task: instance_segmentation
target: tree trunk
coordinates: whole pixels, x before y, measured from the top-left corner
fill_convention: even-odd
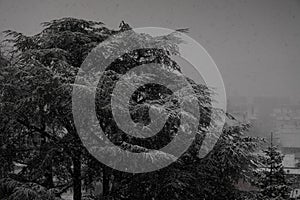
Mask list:
[[[45,183],[45,187],[49,189],[54,187],[53,176],[52,163],[50,163],[49,166],[47,166],[45,170],[46,170],[45,174],[45,178],[46,178],[44,185]]]
[[[72,158],[73,162],[73,200],[81,200],[82,195],[81,188],[81,167],[80,154],[77,156],[75,156]]]
[[[44,172],[45,180],[43,186],[44,186],[48,189],[53,188],[54,186],[53,177],[52,160],[52,158],[50,158],[51,160],[48,160],[46,165],[45,168],[45,174]],[[41,138],[41,142],[40,146],[42,147],[41,149],[40,156],[42,159],[47,158],[47,155],[49,148],[47,144],[47,140],[46,137],[42,136]]]
[[[103,166],[103,180],[102,182],[103,186],[103,190],[102,194],[104,197],[109,195],[110,193],[110,170],[107,166]]]

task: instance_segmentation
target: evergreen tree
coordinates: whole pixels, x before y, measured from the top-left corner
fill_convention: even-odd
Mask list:
[[[282,163],[283,159],[283,155],[278,150],[276,146],[271,145],[271,146],[267,148],[264,152],[266,156],[263,160],[264,168],[264,170],[258,173],[258,181],[256,185],[261,189],[260,194],[260,195],[262,199],[279,200],[288,199],[288,195],[289,189],[283,165]]]
[[[91,186],[93,181],[102,181],[103,190],[102,194],[105,198],[122,199],[190,199],[236,199],[237,192],[235,185],[239,179],[247,179],[256,166],[254,152],[257,145],[257,139],[250,137],[246,137],[243,133],[248,126],[231,126],[224,129],[222,135],[212,151],[205,158],[200,159],[198,155],[205,135],[210,133],[206,129],[210,122],[211,100],[210,92],[206,86],[191,83],[199,102],[199,111],[201,115],[198,132],[194,142],[184,155],[171,165],[158,171],[144,174],[133,174],[120,172],[107,167],[98,162],[95,158],[91,157],[81,143],[73,122],[71,96],[73,83],[81,64],[91,50],[110,36],[122,31],[131,30],[127,23],[122,22],[119,30],[111,30],[105,27],[103,23],[70,18],[64,18],[42,24],[45,30],[33,36],[29,36],[13,31],[6,31],[14,47],[16,56],[11,64],[2,70],[2,80],[0,85],[1,99],[1,117],[7,119],[2,125],[8,125],[9,129],[0,129],[8,135],[13,143],[12,147],[5,146],[7,150],[12,150],[17,153],[13,161],[25,164],[24,169],[13,178],[23,183],[34,183],[42,186],[45,190],[54,192],[54,196],[58,196],[69,188],[73,186],[74,200],[81,200],[83,186]],[[156,42],[161,44],[161,49],[139,49],[129,52],[117,59],[110,66],[111,70],[104,76],[105,80],[115,80],[124,69],[143,64],[154,63],[159,63],[179,72],[180,68],[177,63],[171,60],[169,54],[177,54],[178,39],[171,34],[163,37],[152,37],[134,33],[130,39],[130,43],[149,42]],[[110,110],[103,110],[105,105],[109,103],[105,98],[96,98],[96,105],[103,115],[96,116],[103,121],[104,128],[112,131],[107,131],[107,135],[113,143],[120,144],[126,138],[126,148],[136,150],[147,149],[149,145],[124,134],[120,137],[111,121]],[[139,92],[132,100],[132,117],[141,123],[147,124],[149,120],[147,104],[139,104]],[[142,102],[157,103],[157,98],[150,88],[146,88],[142,91],[146,94]],[[106,81],[107,87],[98,88],[99,97],[109,97],[106,94],[113,82]],[[165,131],[161,142],[169,141],[172,135]],[[6,179],[0,186],[0,190],[12,182]],[[167,91],[161,91],[167,94],[160,99],[164,103],[168,98]],[[164,154],[158,154],[157,157],[169,158]],[[170,122],[177,121],[176,114]],[[27,192],[27,186],[20,189]],[[20,198],[24,197],[23,193],[18,193]],[[113,51],[119,49],[112,47]],[[7,196],[12,195],[9,191]]]

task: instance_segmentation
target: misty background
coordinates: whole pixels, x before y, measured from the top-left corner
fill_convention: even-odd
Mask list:
[[[132,0],[89,0],[83,1],[75,0],[0,0],[0,31],[11,29],[31,35],[37,33],[42,30],[40,23],[46,21],[69,16],[79,18],[102,21],[110,27],[117,28],[122,19],[135,28],[149,26],[163,27],[172,29],[190,27],[188,35],[200,43],[212,57],[217,65],[222,75],[228,96],[246,96],[251,99],[256,96],[287,97],[296,103],[300,100],[300,8],[300,1],[294,0],[260,0],[236,1],[226,0],[222,1],[208,0],[203,1],[194,0],[183,1],[161,0],[146,1]]]

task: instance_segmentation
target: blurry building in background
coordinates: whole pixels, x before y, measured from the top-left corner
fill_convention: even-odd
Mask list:
[[[294,189],[291,192],[290,197],[296,199],[300,199],[300,164],[299,166],[300,160],[300,105],[285,104],[273,109],[272,116],[275,122],[274,132],[278,139],[278,143],[284,156],[283,160],[283,164],[286,174],[296,180],[291,187]]]
[[[268,141],[270,141],[271,132],[273,132],[273,144],[278,145],[284,156],[283,163],[286,174],[291,177],[296,177],[297,181],[292,186],[293,189],[290,195],[291,198],[300,198],[300,102],[294,104],[290,102],[288,98],[262,97],[256,97],[250,100],[246,97],[240,96],[236,96],[232,97],[229,97],[227,109],[230,114],[241,123],[250,123],[251,127],[247,135],[263,137]],[[248,185],[244,185],[244,183],[239,183],[240,188],[247,190],[254,190]],[[265,146],[269,146],[268,142]]]

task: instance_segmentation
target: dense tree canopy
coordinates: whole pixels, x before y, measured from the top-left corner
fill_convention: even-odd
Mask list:
[[[40,185],[45,191],[51,191],[51,197],[58,197],[69,188],[73,186],[74,200],[82,200],[82,189],[87,188],[91,189],[96,181],[102,181],[102,197],[114,199],[229,199],[238,199],[239,193],[235,186],[239,179],[249,180],[257,164],[256,157],[252,154],[257,146],[259,139],[245,136],[247,125],[228,125],[224,127],[223,133],[212,151],[202,159],[198,156],[201,145],[206,134],[212,134],[206,128],[212,120],[211,91],[204,85],[198,85],[189,80],[193,87],[198,102],[201,119],[195,141],[185,154],[169,166],[158,171],[141,174],[134,174],[117,171],[102,164],[89,154],[82,144],[75,127],[72,114],[72,89],[75,78],[81,65],[90,51],[110,36],[125,31],[131,30],[129,25],[122,22],[119,30],[113,30],[106,28],[102,22],[97,22],[71,18],[64,18],[41,24],[45,27],[42,32],[32,36],[28,36],[14,31],[6,31],[8,37],[7,41],[13,45],[14,58],[4,66],[1,66],[0,86],[1,98],[1,134],[0,147],[5,150],[1,151],[0,160],[8,150],[12,160],[4,163],[20,163],[24,165],[20,172],[9,176],[19,182],[14,182],[10,179],[4,179],[20,189],[29,187],[21,185],[28,183]],[[147,63],[160,63],[177,72],[181,72],[180,67],[177,63],[170,59],[170,55],[178,53],[176,46],[179,42],[174,34],[167,35],[167,39],[158,38],[133,33],[133,41],[153,41],[161,43],[161,48],[147,49],[140,49],[123,55],[111,64],[102,81],[108,85],[98,87],[97,99],[98,119],[108,131],[106,133],[115,144],[124,145],[125,149],[143,151],[155,149],[172,139],[172,130],[177,128],[178,112],[171,118],[169,128],[160,133],[163,139],[153,147],[153,141],[141,141],[118,132],[105,106],[109,99],[107,93],[115,80],[121,75],[123,68],[128,68]],[[151,85],[143,88],[133,96],[131,104],[132,118],[137,122],[145,124],[149,123],[148,106],[145,102],[159,105],[172,100],[171,96],[166,88]],[[3,180],[0,185],[0,189],[6,187]],[[158,95],[152,91],[160,91],[162,95]],[[143,97],[138,95],[145,93]],[[169,159],[166,155],[163,159]]]

